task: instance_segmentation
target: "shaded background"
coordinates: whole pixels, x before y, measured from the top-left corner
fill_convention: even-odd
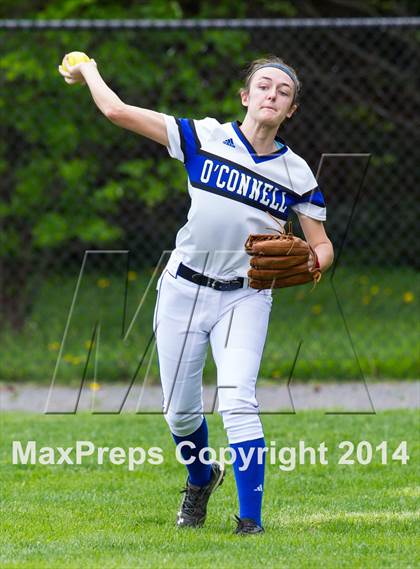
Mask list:
[[[262,370],[263,378],[297,378],[418,377],[417,315],[419,254],[415,223],[419,216],[418,165],[413,156],[419,141],[415,110],[419,103],[419,25],[412,17],[417,3],[399,4],[399,19],[381,18],[366,20],[364,16],[389,16],[389,3],[326,3],[327,14],[310,2],[256,2],[252,8],[239,1],[234,18],[264,16],[267,20],[202,20],[212,16],[233,16],[226,12],[211,14],[206,3],[154,3],[152,7],[127,3],[123,14],[136,20],[121,21],[121,9],[112,3],[8,3],[0,13],[3,18],[38,17],[38,21],[2,20],[0,30],[0,175],[0,225],[1,315],[0,380],[50,380],[58,357],[62,360],[55,373],[65,381],[95,375],[95,348],[102,341],[100,380],[131,378],[138,361],[142,361],[152,381],[157,375],[157,362],[149,344],[154,297],[152,285],[130,337],[123,347],[120,340],[162,255],[163,250],[172,250],[177,230],[185,223],[189,202],[183,165],[169,158],[164,148],[112,125],[97,111],[86,88],[66,85],[56,70],[64,53],[78,49],[94,57],[104,78],[125,102],[179,116],[198,118],[213,116],[223,121],[243,118],[238,92],[248,62],[273,52],[295,67],[304,86],[299,111],[280,131],[287,144],[308,161],[316,174],[323,156],[319,180],[328,204],[327,231],[335,246],[337,265],[321,289],[311,294],[304,288],[285,291],[275,307]],[[130,251],[123,253],[89,255],[85,266],[67,338],[62,340],[85,250]],[[337,19],[326,21],[315,16],[336,15]],[[205,377],[212,377],[215,371],[210,362]],[[181,18],[175,21],[149,20],[166,17]],[[295,355],[303,344],[298,363],[294,366]],[[82,21],[78,18],[99,18],[103,21]],[[350,157],[342,154],[367,154]]]

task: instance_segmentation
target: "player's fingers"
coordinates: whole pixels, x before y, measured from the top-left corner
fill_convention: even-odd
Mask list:
[[[62,65],[59,65],[58,68],[59,73],[64,77],[70,78],[71,77],[69,73],[63,69]]]
[[[312,269],[315,265],[314,260],[311,254],[308,259],[307,264],[309,270],[313,270]]]
[[[77,83],[80,82],[75,79],[65,77],[64,79],[66,83],[72,85]]]

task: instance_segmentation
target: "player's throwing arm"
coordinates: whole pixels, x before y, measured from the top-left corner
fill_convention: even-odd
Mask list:
[[[99,72],[95,61],[82,52],[73,52],[64,56],[62,63],[59,67],[59,72],[68,84],[87,84],[95,103],[99,109],[110,121],[119,126],[151,139],[165,146],[168,145],[167,131],[164,119],[162,114],[154,111],[125,104],[108,86],[102,78]]]

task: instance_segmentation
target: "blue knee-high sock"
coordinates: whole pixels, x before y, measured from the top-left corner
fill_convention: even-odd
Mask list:
[[[204,486],[209,483],[211,476],[211,466],[203,463],[199,460],[198,455],[200,450],[208,446],[208,428],[205,416],[200,426],[196,431],[189,435],[183,436],[179,436],[172,433],[173,439],[177,445],[181,442],[186,441],[190,441],[196,446],[192,450],[189,445],[181,448],[181,454],[184,460],[187,460],[194,456],[196,461],[186,465],[189,473],[189,482],[194,485],[199,486]],[[204,458],[208,459],[208,452]]]
[[[261,514],[264,485],[265,451],[259,450],[265,447],[264,437],[259,439],[230,444],[230,447],[234,449],[236,453],[236,459],[233,465],[237,488],[240,511],[240,518],[250,518],[256,521],[257,524],[261,526]],[[244,465],[244,461],[240,453],[241,448],[244,457],[250,457],[253,448],[254,449],[252,457],[246,470],[240,470]]]

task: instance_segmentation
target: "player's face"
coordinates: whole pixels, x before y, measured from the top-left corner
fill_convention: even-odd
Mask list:
[[[293,103],[294,93],[295,88],[293,80],[284,72],[276,68],[265,67],[265,68],[257,70],[252,78],[248,92],[243,92],[241,96],[243,105],[247,108],[247,114],[259,123],[278,127],[286,118],[290,118],[296,110],[297,105]]]

